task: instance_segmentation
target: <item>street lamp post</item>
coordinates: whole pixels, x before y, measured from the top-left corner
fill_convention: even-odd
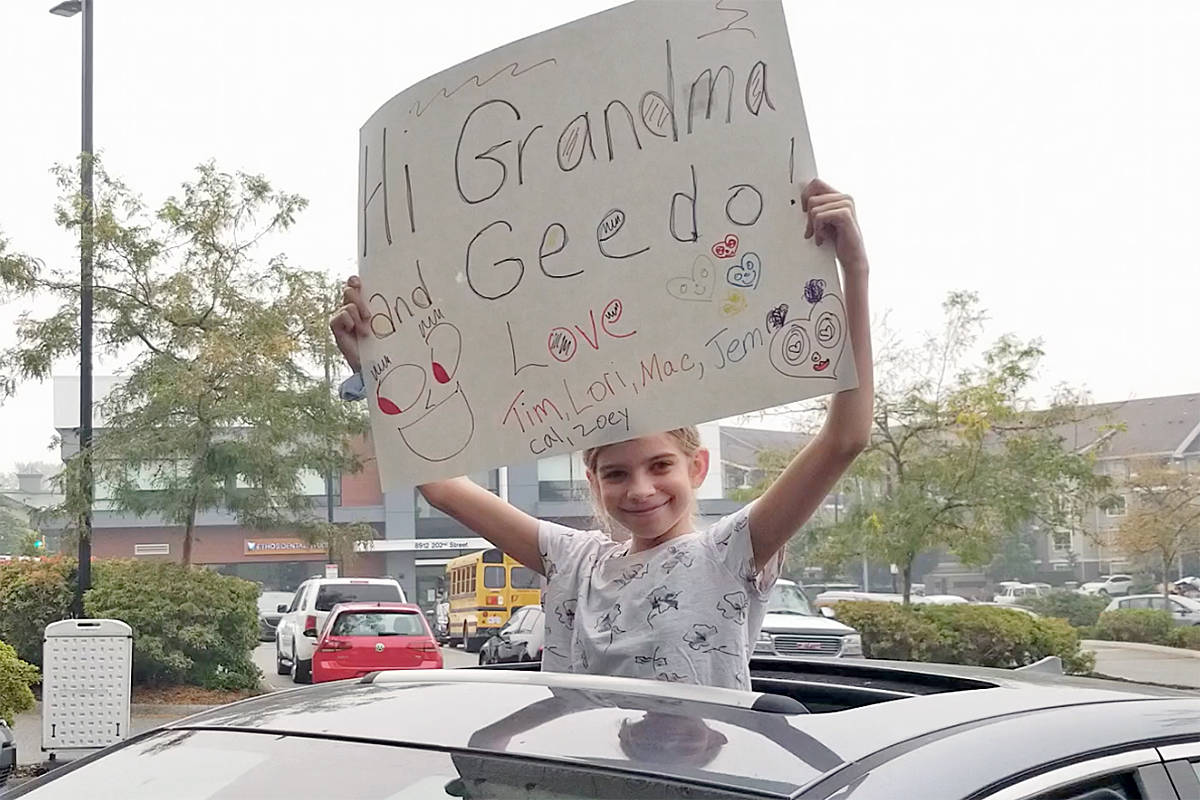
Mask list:
[[[83,595],[90,586],[93,485],[91,461],[92,427],[92,337],[93,295],[93,144],[92,100],[93,96],[93,0],[66,0],[50,9],[51,14],[70,17],[82,12],[81,184],[82,210],[80,252],[81,264],[80,327],[80,396],[79,455],[81,459],[81,489],[84,505],[78,548],[78,567],[74,609],[76,617],[84,616]]]

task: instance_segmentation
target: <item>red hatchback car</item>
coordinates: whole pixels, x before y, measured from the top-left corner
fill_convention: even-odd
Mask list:
[[[413,604],[382,602],[357,602],[337,605],[331,610],[318,640],[312,663],[312,676],[314,683],[360,677],[377,670],[443,668],[443,661],[440,649],[419,607]]]

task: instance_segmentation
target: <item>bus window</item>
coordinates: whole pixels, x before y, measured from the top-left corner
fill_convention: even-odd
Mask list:
[[[502,566],[486,566],[484,569],[484,588],[499,589],[505,588],[506,584],[505,577],[505,568]]]
[[[540,575],[533,570],[523,566],[514,566],[511,570],[511,587],[514,589],[535,589],[540,588]]]

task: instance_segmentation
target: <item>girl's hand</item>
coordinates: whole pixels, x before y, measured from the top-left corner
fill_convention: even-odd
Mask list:
[[[370,313],[362,295],[360,278],[353,276],[348,279],[343,292],[343,305],[330,320],[330,328],[334,335],[336,343],[347,363],[354,372],[361,372],[361,359],[359,351],[359,339],[367,336],[370,331],[369,323]]]
[[[801,193],[801,207],[808,217],[804,239],[814,238],[819,247],[829,240],[834,243],[836,255],[844,272],[860,273],[867,271],[867,259],[862,234],[857,221],[854,202],[851,196],[839,192],[820,178],[811,180]]]

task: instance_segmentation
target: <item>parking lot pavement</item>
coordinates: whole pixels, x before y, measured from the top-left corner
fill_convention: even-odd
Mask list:
[[[296,686],[289,676],[281,676],[276,674],[275,663],[275,646],[273,642],[263,642],[254,650],[253,657],[255,662],[264,676],[264,684],[272,690],[293,688]],[[453,668],[478,665],[478,654],[466,653],[460,648],[441,647],[445,668]]]
[[[1103,675],[1134,681],[1195,688],[1200,689],[1200,652],[1144,644],[1086,640],[1082,643],[1083,649],[1096,652],[1096,672]]]

